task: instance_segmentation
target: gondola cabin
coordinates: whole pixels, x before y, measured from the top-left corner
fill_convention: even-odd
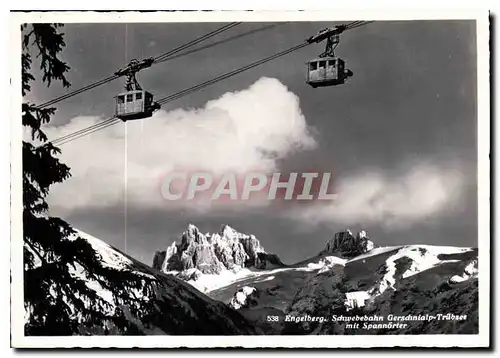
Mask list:
[[[345,69],[345,63],[342,59],[335,57],[321,57],[307,62],[307,77],[306,82],[314,88],[318,87],[339,85],[345,83],[346,79],[353,75],[352,71]]]
[[[159,105],[153,101],[153,95],[147,91],[141,90],[135,90],[122,93],[116,96],[116,107],[115,116],[123,121],[134,120],[151,117],[154,111],[159,108]]]

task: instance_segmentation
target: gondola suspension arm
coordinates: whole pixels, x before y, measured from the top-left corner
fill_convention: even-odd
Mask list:
[[[126,91],[142,90],[142,89],[137,80],[135,76],[136,73],[143,69],[151,67],[154,62],[154,58],[150,57],[140,61],[136,59],[131,60],[128,65],[124,68],[117,71],[114,74],[118,76],[126,76],[126,80],[125,87]]]

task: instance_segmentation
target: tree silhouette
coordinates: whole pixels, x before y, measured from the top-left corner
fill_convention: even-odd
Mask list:
[[[49,142],[41,127],[48,123],[56,108],[37,108],[34,104],[23,101],[22,125],[31,130],[31,142],[23,141],[22,155],[23,161],[23,223],[24,245],[24,299],[26,314],[25,335],[69,335],[101,332],[105,334],[110,329],[118,329],[120,333],[138,334],[137,325],[126,317],[139,315],[145,317],[151,310],[137,300],[133,301],[131,292],[150,290],[144,277],[140,277],[132,271],[120,270],[103,265],[101,258],[88,241],[80,238],[65,220],[47,215],[48,206],[46,200],[51,185],[62,182],[70,176],[70,169],[57,158],[61,150]],[[30,83],[36,79],[31,72],[34,60],[38,61],[42,75],[41,81],[49,86],[55,81],[60,81],[65,88],[71,86],[65,76],[70,67],[58,57],[65,46],[60,24],[26,24],[21,27],[23,39],[22,64],[22,93],[24,97],[31,89]],[[114,302],[109,302],[88,286],[89,281],[98,281],[102,288],[112,292]],[[32,142],[42,143],[35,146]]]

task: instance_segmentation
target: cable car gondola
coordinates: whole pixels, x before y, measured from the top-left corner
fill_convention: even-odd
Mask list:
[[[339,85],[345,83],[347,79],[353,75],[352,71],[345,68],[345,61],[338,57],[336,57],[334,51],[339,43],[340,37],[340,33],[345,30],[345,26],[336,26],[334,29],[322,29],[317,35],[312,37],[307,40],[309,43],[322,41],[326,38],[327,42],[325,51],[316,58],[307,62],[307,72],[306,83],[312,86],[313,88]]]
[[[151,117],[154,111],[160,108],[160,105],[154,101],[153,95],[149,92],[142,89],[136,79],[135,73],[145,68],[150,67],[154,60],[155,59],[151,58],[140,61],[133,59],[127,67],[116,72],[115,75],[127,77],[125,86],[126,92],[121,93],[116,96],[115,116],[123,121],[147,118]]]
[[[153,95],[149,92],[142,90],[137,90],[135,91],[129,91],[116,95],[116,109],[115,116],[123,120],[123,121],[141,119],[151,117],[154,111],[161,107],[153,101]]]
[[[306,83],[310,85],[314,88],[318,87],[331,86],[342,84],[350,77],[354,74],[350,69],[345,69],[345,63],[342,59],[335,57],[319,57],[321,58],[314,59],[307,62],[308,67]]]

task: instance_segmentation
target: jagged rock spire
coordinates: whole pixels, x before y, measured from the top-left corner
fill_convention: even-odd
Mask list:
[[[369,238],[365,230],[359,231],[355,237],[349,229],[339,232],[335,233],[334,237],[328,241],[324,250],[319,253],[322,254],[339,254],[345,257],[354,257],[369,251],[375,247],[373,243]]]
[[[187,230],[183,232],[180,245],[174,242],[166,251],[156,251],[153,260],[153,267],[165,272],[195,269],[202,273],[217,274],[226,269],[230,270],[245,267],[265,268],[269,266],[284,266],[276,255],[268,254],[255,236],[241,233],[227,225],[223,225],[218,233],[210,234],[203,234],[194,224],[189,224]]]

